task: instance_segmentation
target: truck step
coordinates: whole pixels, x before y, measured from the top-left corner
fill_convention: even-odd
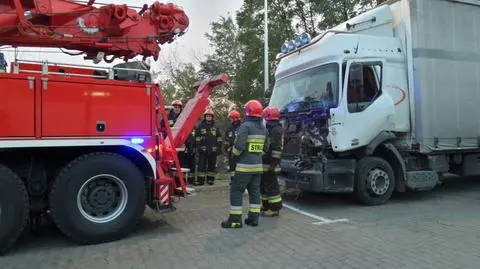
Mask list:
[[[408,188],[419,191],[422,190],[429,190],[434,189],[436,185],[440,183],[438,173],[434,171],[431,171],[425,170],[423,171],[411,171],[407,172],[407,180],[406,184]]]
[[[166,205],[159,205],[157,201],[157,205],[155,207],[155,212],[160,213],[158,214],[169,213],[176,211],[176,207],[172,204]]]

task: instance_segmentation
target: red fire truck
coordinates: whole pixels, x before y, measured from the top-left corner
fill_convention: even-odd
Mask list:
[[[81,65],[64,65],[46,62],[18,61],[12,62],[9,71],[0,74],[0,252],[6,251],[27,227],[46,217],[51,218],[63,233],[79,244],[92,244],[120,239],[132,231],[143,213],[146,205],[160,213],[174,210],[170,197],[184,196],[186,192],[183,175],[178,160],[176,151],[185,141],[208,102],[208,97],[214,87],[227,82],[228,76],[222,75],[202,81],[193,86],[199,90],[187,104],[173,128],[168,127],[164,100],[159,86],[153,82],[148,68],[140,62],[127,62],[138,55],[158,59],[159,45],[169,43],[184,34],[189,24],[188,18],[180,8],[172,4],[155,3],[149,6],[145,5],[138,11],[125,5],[112,4],[98,5],[95,1],[53,0],[10,0],[0,2],[0,45],[18,47],[55,47],[83,52],[87,60],[112,62],[115,58],[122,58],[126,62],[109,68],[89,67]],[[165,123],[167,136],[163,138],[159,120]]]

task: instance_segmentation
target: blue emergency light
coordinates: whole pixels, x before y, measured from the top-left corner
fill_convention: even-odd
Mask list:
[[[142,144],[144,143],[144,139],[142,138],[132,138],[131,141],[132,144],[136,144],[137,145]]]
[[[288,41],[286,41],[283,45],[282,43],[281,49],[281,53],[284,54],[288,52]]]
[[[276,57],[281,56],[281,54],[285,54],[300,48],[308,44],[311,40],[311,36],[307,33],[302,33],[304,34],[299,35],[294,39],[296,40],[285,41],[282,45],[280,51],[282,53]]]

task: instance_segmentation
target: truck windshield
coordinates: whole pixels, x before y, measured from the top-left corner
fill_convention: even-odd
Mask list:
[[[327,108],[336,107],[338,102],[339,74],[339,65],[335,63],[331,63],[310,69],[282,79],[276,82],[270,101],[269,105],[278,107],[282,112],[291,111],[290,104],[309,103],[308,107],[312,107],[315,103]]]

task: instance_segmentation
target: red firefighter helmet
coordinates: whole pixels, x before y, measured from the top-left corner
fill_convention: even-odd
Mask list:
[[[212,115],[210,116],[214,117],[214,112],[211,108],[207,108],[204,113],[204,116],[208,115]]]
[[[267,122],[268,121],[279,120],[280,118],[280,112],[278,108],[274,107],[268,107],[263,110],[263,116]]]
[[[174,100],[171,105],[174,106],[183,106],[183,102],[182,104],[181,100]]]
[[[239,121],[241,118],[241,116],[239,112],[235,110],[232,110],[229,114],[229,118],[230,118],[234,121]]]
[[[245,105],[245,114],[246,116],[255,117],[262,117],[263,111],[263,107],[261,103],[257,100],[249,100]]]

